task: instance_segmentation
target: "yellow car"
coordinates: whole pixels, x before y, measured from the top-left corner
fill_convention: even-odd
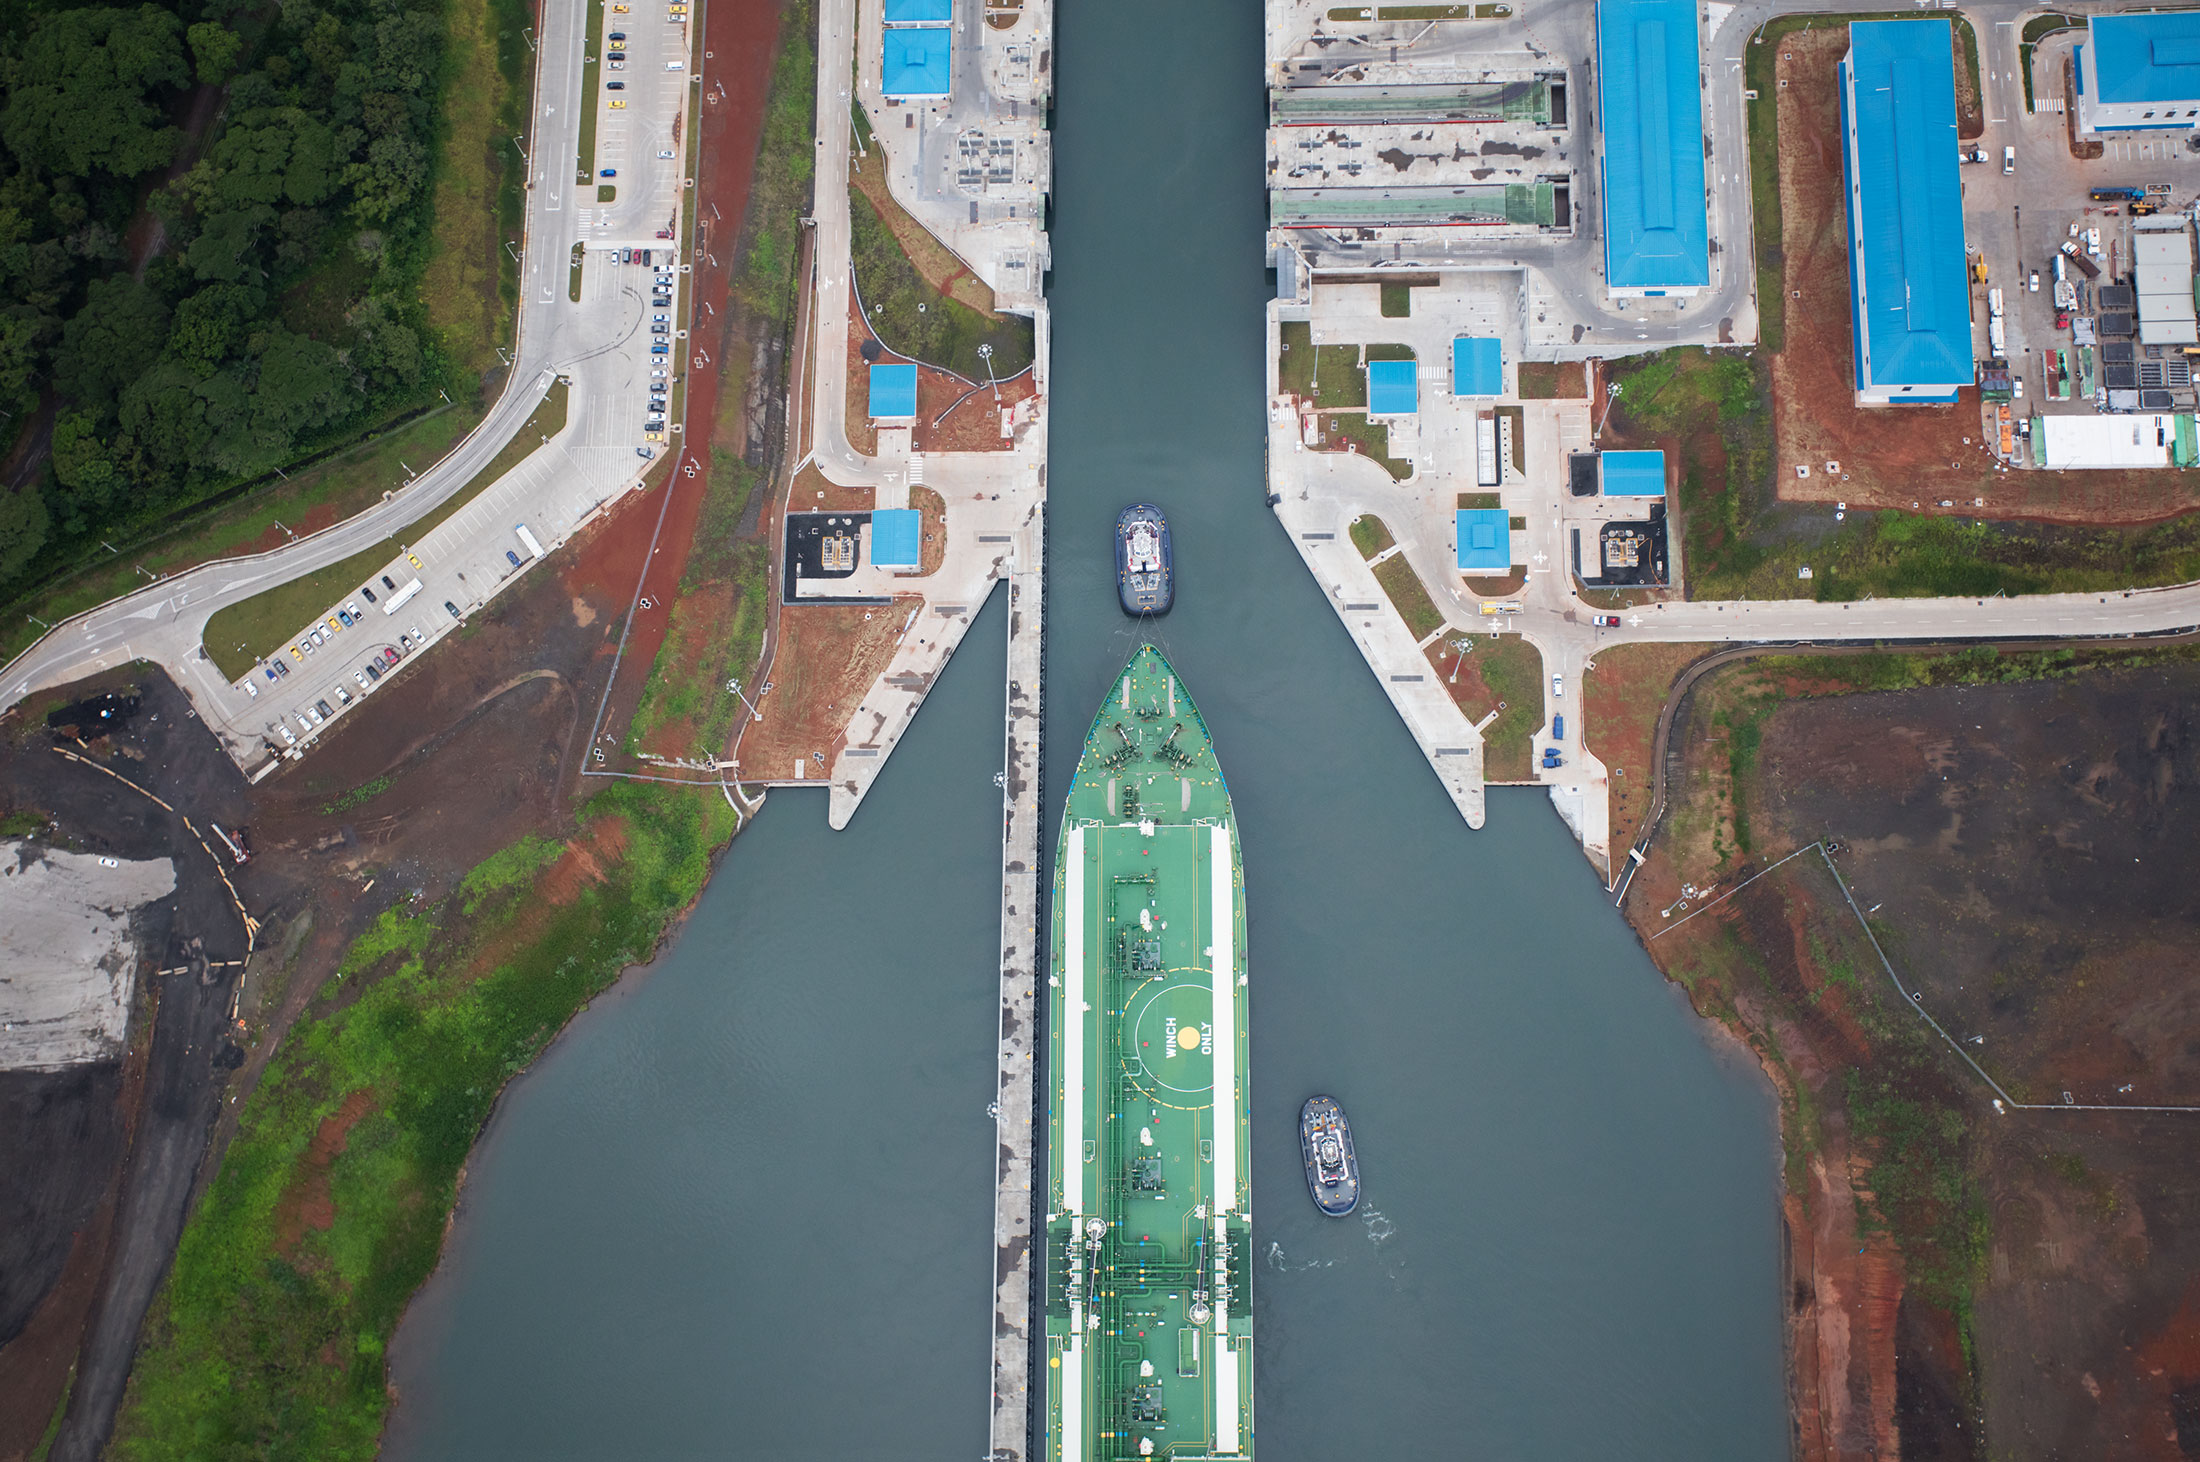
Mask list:
[[[612,6],[613,13],[630,13],[630,6],[626,4],[616,4]]]
[[[664,439],[664,435],[662,432],[652,431],[645,433],[645,441],[653,443],[661,443]]]
[[[335,616],[330,616],[326,622],[332,635],[341,632],[342,626]]]
[[[612,100],[609,104],[610,109],[617,110],[625,109],[627,103],[623,100]]]
[[[302,650],[294,644],[289,651],[293,658],[303,664],[305,656]]]
[[[423,565],[416,555],[409,552],[405,555],[412,567],[416,569],[421,569]]]

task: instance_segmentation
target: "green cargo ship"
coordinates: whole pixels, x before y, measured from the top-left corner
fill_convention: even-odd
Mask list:
[[[1068,794],[1055,868],[1049,1000],[1051,1083],[1046,1207],[1046,1462],[1113,1462],[1141,1458],[1250,1458],[1253,1448],[1247,1001],[1242,875],[1230,798],[1204,722],[1164,657],[1150,645],[1138,649],[1095,718]]]

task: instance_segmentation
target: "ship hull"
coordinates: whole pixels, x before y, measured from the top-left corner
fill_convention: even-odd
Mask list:
[[[1230,800],[1203,721],[1163,657],[1149,645],[1134,655],[1095,719],[1067,797],[1055,862],[1048,997],[1049,1151],[1045,1174],[1044,1462],[1088,1462],[1145,1455],[1251,1458],[1253,1407],[1246,953],[1241,864]]]

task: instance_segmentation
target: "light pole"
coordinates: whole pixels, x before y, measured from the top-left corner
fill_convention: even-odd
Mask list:
[[[1622,383],[1614,381],[1607,384],[1606,403],[1603,413],[1600,417],[1595,431],[1592,436],[1592,441],[1600,436],[1609,415],[1612,405],[1622,394]]]
[[[754,720],[761,722],[763,718],[761,713],[743,692],[739,678],[729,678],[727,685],[728,689],[739,697],[752,714]]]
[[[51,631],[52,625],[35,615],[30,614],[26,614],[26,617],[47,631]]]
[[[999,401],[998,384],[993,374],[990,364],[994,349],[990,343],[981,343],[976,350],[985,366],[988,377],[988,384],[992,387],[997,406]]]

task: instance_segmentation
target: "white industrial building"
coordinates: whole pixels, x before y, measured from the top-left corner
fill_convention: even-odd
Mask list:
[[[2133,277],[2141,343],[2149,345],[2200,345],[2200,312],[2196,312],[2194,289],[2194,263],[2191,231],[2180,214],[2139,219],[2133,224]]]
[[[2176,418],[2169,414],[2057,415],[2033,417],[2033,428],[2041,443],[2041,465],[2049,469],[2167,468],[2170,464],[2177,431]]]

